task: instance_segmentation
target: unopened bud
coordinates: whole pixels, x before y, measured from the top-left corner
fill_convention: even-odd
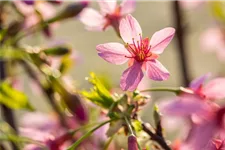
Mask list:
[[[42,53],[43,51],[46,55],[53,56],[60,56],[68,54],[70,51],[71,50],[67,47],[59,46],[60,47],[55,47],[42,50]]]
[[[35,2],[36,1],[30,0],[23,0],[24,3],[28,5],[33,5]]]
[[[138,150],[138,146],[137,139],[134,135],[130,135],[128,138],[128,150]]]
[[[9,25],[7,34],[9,35],[7,36],[15,36],[22,28],[23,27],[23,23],[16,21],[14,22],[13,22]]]
[[[74,94],[68,93],[68,95],[66,99],[65,100],[65,104],[66,102],[67,106],[71,112],[75,114],[78,119],[83,122],[89,121],[88,120],[87,110],[86,108],[82,102],[80,96],[76,94]]]
[[[52,4],[53,4],[57,5],[62,4],[63,1],[59,0],[52,0],[50,1],[46,1],[48,2]]]
[[[80,2],[72,4],[69,5],[57,15],[55,15],[57,16],[49,20],[49,23],[59,21],[73,17],[77,16],[88,4],[88,2]]]
[[[50,27],[49,26],[45,26],[47,27],[44,27],[43,31],[44,35],[48,38],[51,38],[52,36],[52,32]]]

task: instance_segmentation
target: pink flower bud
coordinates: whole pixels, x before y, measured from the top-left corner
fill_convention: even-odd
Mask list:
[[[138,146],[136,137],[134,135],[130,135],[128,138],[128,150],[138,150]]]
[[[24,3],[28,5],[33,5],[35,1],[31,0],[23,0]]]

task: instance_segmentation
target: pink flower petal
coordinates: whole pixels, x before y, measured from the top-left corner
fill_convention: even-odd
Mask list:
[[[135,90],[142,79],[144,75],[141,68],[142,67],[142,63],[134,62],[134,64],[123,72],[123,76],[122,74],[120,82],[120,88],[121,86],[122,90],[134,91]]]
[[[189,87],[193,89],[194,90],[198,90],[196,89],[200,88],[200,86],[204,84],[205,81],[209,78],[211,74],[210,73],[206,73],[208,74],[203,75],[198,78],[194,79],[190,84]]]
[[[165,28],[161,30],[154,33],[152,37],[150,42],[151,48],[151,52],[155,53],[156,54],[161,54],[171,41],[175,34],[175,29],[170,27],[166,27],[168,28]]]
[[[129,57],[128,59],[126,56],[130,56],[130,54],[124,46],[125,45],[123,45],[119,43],[107,43],[105,44],[101,44],[96,46],[97,52],[98,50],[98,55],[108,62],[119,65],[124,63],[128,61]]]
[[[142,35],[142,30],[138,22],[135,18],[130,15],[128,15],[120,21],[120,27],[119,25],[120,33],[120,34],[122,38],[124,41],[125,42],[131,44],[133,43],[133,39],[132,41],[133,38],[136,43],[136,41],[140,41],[140,35]]]
[[[225,98],[225,78],[219,78],[215,79],[211,81],[206,85],[205,85],[203,89],[203,93],[205,94],[207,99],[215,100],[217,99],[221,99]]]
[[[42,2],[44,3],[37,3],[36,7],[35,7],[42,16],[44,20],[50,19],[51,18],[55,16],[56,12],[53,6],[50,4],[46,2]]]
[[[206,120],[201,124],[193,124],[191,130],[190,129],[188,137],[185,143],[183,148],[180,149],[182,150],[205,150],[207,146],[211,141],[213,137],[217,131],[216,121],[214,120]]]
[[[101,13],[106,14],[110,14],[114,13],[116,9],[117,1],[115,0],[100,0],[96,1],[98,2],[100,7]]]
[[[35,13],[35,11],[34,6],[30,5],[28,5],[24,3],[21,1],[14,1],[14,3],[17,8],[23,15],[28,16],[31,14]]]
[[[210,109],[208,105],[201,100],[200,97],[190,94],[186,94],[175,98],[163,106],[161,106],[161,112],[166,115],[173,116],[185,117],[189,117],[193,114],[197,114],[198,116],[203,115],[204,115],[208,114],[208,110]]]
[[[93,9],[89,8],[84,8],[80,14],[79,13],[79,17],[78,17],[81,22],[86,25],[87,29],[96,31],[100,31],[103,30],[104,26],[105,25],[107,20],[105,19],[103,15],[100,14],[100,13]]]
[[[120,3],[121,9],[121,14],[124,15],[134,12],[136,5],[136,1],[134,0],[123,0],[121,4]]]
[[[146,62],[147,71],[147,75],[150,79],[154,80],[159,81],[167,80],[169,78],[170,74],[166,68],[157,60],[155,59],[156,60],[151,60]]]

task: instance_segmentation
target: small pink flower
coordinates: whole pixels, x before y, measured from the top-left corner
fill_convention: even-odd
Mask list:
[[[97,1],[100,7],[100,12],[97,11],[91,8],[85,8],[81,13],[79,19],[80,17],[81,22],[85,24],[87,28],[87,29],[97,31],[102,31],[104,30],[111,25],[112,26],[118,31],[119,23],[122,17],[128,14],[133,12],[135,8],[135,0],[123,0],[121,4],[119,5],[117,5],[117,1],[115,0],[99,0]]]
[[[168,45],[172,39],[175,33],[175,29],[169,27],[161,30],[157,32],[153,35],[151,40],[148,38],[142,39],[142,30],[137,20],[130,15],[128,15],[123,19],[121,20],[119,28],[120,30],[120,34],[123,40],[126,44],[125,45],[118,43],[109,43],[97,45],[96,49],[98,50],[98,55],[108,62],[113,64],[120,65],[128,61],[129,59],[129,68],[124,71],[120,81],[120,86],[123,90],[127,90],[132,91],[136,89],[139,83],[142,79],[144,75],[142,70],[146,70],[147,75],[150,79],[154,80],[161,81],[168,79],[169,73],[165,67],[157,60],[159,54],[161,54]]]

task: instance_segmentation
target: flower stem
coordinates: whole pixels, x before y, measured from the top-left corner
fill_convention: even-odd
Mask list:
[[[111,122],[115,120],[113,119],[109,119],[111,120],[106,120],[108,121],[103,122],[91,130],[89,131],[80,138],[73,144],[66,150],[73,150],[77,148],[82,141],[88,137],[95,131],[106,124]]]
[[[135,133],[135,131],[133,131],[132,127],[130,122],[126,116],[124,116],[124,119],[127,125],[129,131],[131,135],[136,136]],[[139,144],[140,143],[137,143],[138,149],[141,150],[141,148]]]
[[[180,88],[176,88],[172,87],[172,88],[170,87],[166,88],[168,87],[163,88],[165,87],[160,88],[162,87],[158,88],[152,88],[140,91],[141,92],[147,92],[160,91],[172,92],[176,94],[177,94],[182,91],[181,90]]]
[[[130,133],[131,134],[135,136],[134,132],[133,131],[132,127],[129,121],[125,115],[124,118],[124,119],[127,125],[128,129]]]

